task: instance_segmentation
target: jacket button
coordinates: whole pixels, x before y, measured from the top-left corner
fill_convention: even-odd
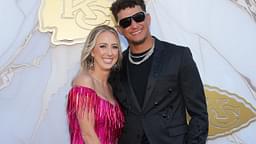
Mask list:
[[[172,93],[173,89],[171,88],[169,88],[168,91],[170,93]]]
[[[162,116],[163,118],[167,118],[168,117],[166,113],[163,113]]]
[[[156,100],[156,102],[154,102],[154,105],[157,106],[159,104]]]

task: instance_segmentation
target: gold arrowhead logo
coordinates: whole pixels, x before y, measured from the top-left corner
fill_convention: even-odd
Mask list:
[[[205,86],[205,92],[207,100],[208,105],[209,123],[209,137],[207,138],[213,138],[228,135],[243,128],[248,126],[251,122],[255,121],[256,117],[256,109],[244,98],[236,94],[233,94],[224,90],[222,90],[218,88],[210,86]]]
[[[109,8],[111,4],[109,0],[42,0],[39,13],[39,30],[42,32],[52,32],[51,42],[56,45],[63,44],[70,45],[78,43],[83,43],[88,34],[92,28],[96,26],[101,24],[105,24],[113,26],[114,24],[112,20],[113,19]]]

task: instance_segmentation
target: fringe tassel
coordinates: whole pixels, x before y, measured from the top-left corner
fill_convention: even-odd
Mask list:
[[[98,96],[94,90],[89,88],[80,86],[76,86],[71,89],[68,95],[67,112],[69,123],[69,127],[71,138],[71,143],[74,144],[84,144],[77,118],[78,114],[77,112],[82,110],[82,114],[81,112],[79,116],[83,116],[85,111],[94,111],[95,119],[95,130],[101,142],[101,144],[115,144],[117,143],[117,139],[120,137],[121,133],[121,129],[123,128],[124,124],[124,117],[119,105],[118,104],[114,105]]]

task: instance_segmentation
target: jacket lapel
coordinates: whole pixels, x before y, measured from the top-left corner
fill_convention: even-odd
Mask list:
[[[141,110],[141,108],[134,92],[132,86],[130,76],[128,70],[129,72],[128,68],[129,70],[128,65],[128,53],[127,50],[125,54],[124,52],[123,65],[123,71],[124,75],[123,73],[124,77],[122,83],[124,87],[125,91],[126,95],[125,93],[126,96],[131,98],[132,102],[130,102],[130,104],[135,106],[135,107],[138,111],[139,113]]]
[[[151,95],[156,83],[156,80],[161,70],[161,68],[163,65],[161,62],[161,52],[162,48],[160,44],[159,46],[159,40],[154,37],[155,39],[155,47],[154,51],[152,64],[151,67],[151,71],[150,71],[147,85],[146,94],[144,100],[143,106],[143,110],[145,113],[148,103],[149,102],[150,102]]]
[[[123,70],[122,72],[124,77],[122,79],[123,89],[125,89],[125,94],[123,94],[127,97],[130,97],[131,100],[130,104],[135,106],[135,107],[140,113],[142,109],[145,112],[147,108],[149,105],[148,103],[150,102],[152,92],[155,86],[156,82],[156,80],[160,72],[163,65],[161,62],[161,54],[162,48],[159,40],[154,37],[155,41],[155,47],[153,55],[153,59],[152,63],[151,68],[148,79],[147,87],[144,100],[143,107],[140,106],[136,96],[132,88],[132,86],[129,73],[128,72],[128,51],[125,51],[123,56]]]

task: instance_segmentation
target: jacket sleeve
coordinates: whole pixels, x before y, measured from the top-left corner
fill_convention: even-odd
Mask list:
[[[191,118],[189,122],[188,132],[186,138],[186,143],[189,144],[205,144],[207,139],[208,133],[208,115],[206,102],[206,98],[204,92],[203,86],[197,67],[192,57],[192,55],[189,49],[185,48],[182,59],[182,62],[180,72],[180,89],[185,101],[186,107],[188,113]]]

